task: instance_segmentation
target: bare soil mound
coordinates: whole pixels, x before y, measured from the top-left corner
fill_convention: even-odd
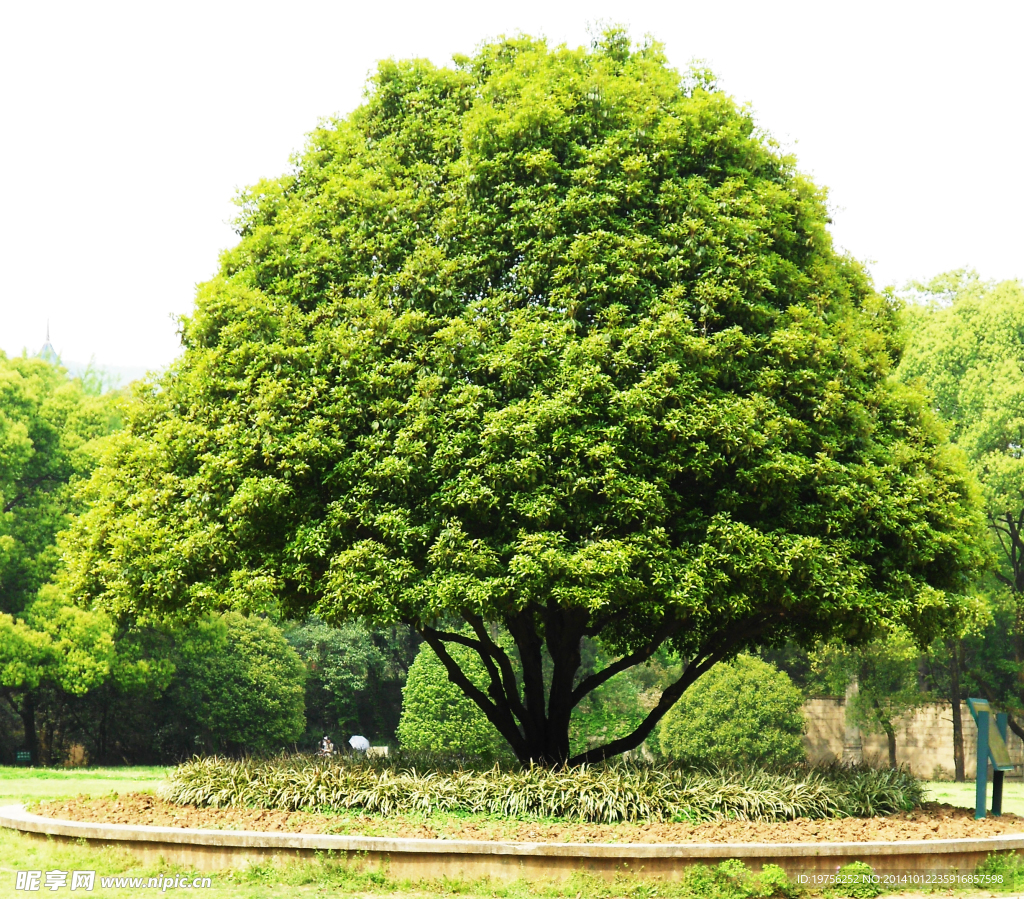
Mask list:
[[[50,817],[79,821],[171,827],[420,838],[572,843],[757,843],[893,841],[989,837],[1024,832],[1024,818],[1011,814],[975,821],[972,810],[931,802],[912,812],[867,819],[797,820],[770,824],[732,820],[693,825],[683,823],[621,824],[610,825],[503,820],[436,815],[429,818],[368,816],[355,813],[323,814],[240,808],[215,809],[173,804],[148,794],[134,793],[97,799],[79,797],[71,800],[40,803],[35,812]]]

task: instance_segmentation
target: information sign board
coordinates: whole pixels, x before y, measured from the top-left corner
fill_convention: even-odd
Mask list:
[[[988,751],[994,769],[998,771],[1012,771],[1014,767],[1010,759],[1009,753],[1003,737],[998,728],[995,714],[991,712],[990,705],[987,700],[971,698],[968,702],[969,707],[976,722],[979,712],[986,712],[988,724]]]

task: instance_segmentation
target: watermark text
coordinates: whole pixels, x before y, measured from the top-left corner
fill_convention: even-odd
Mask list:
[[[15,872],[15,890],[29,892],[56,892],[62,890],[91,892],[98,885],[102,888],[125,888],[154,889],[162,892],[179,889],[199,889],[212,887],[211,878],[191,875],[160,875],[149,877],[125,876],[98,876],[94,870],[84,870],[64,871],[20,870]]]

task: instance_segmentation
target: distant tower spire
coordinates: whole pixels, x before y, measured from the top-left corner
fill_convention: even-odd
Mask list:
[[[52,364],[60,364],[60,359],[59,355],[54,349],[50,341],[49,322],[47,318],[46,331],[46,341],[38,354],[38,357]]]

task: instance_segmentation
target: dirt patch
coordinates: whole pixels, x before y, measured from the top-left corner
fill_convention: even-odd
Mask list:
[[[976,821],[971,810],[931,802],[912,812],[867,819],[797,820],[771,824],[737,821],[727,821],[693,825],[681,823],[629,824],[610,825],[499,820],[476,817],[435,815],[428,818],[409,816],[380,817],[355,813],[323,814],[242,808],[215,809],[176,805],[147,794],[135,793],[113,797],[43,802],[34,810],[40,815],[78,821],[171,827],[424,838],[590,843],[599,842],[644,843],[847,842],[979,838],[1024,832],[1024,818],[1011,814]]]

